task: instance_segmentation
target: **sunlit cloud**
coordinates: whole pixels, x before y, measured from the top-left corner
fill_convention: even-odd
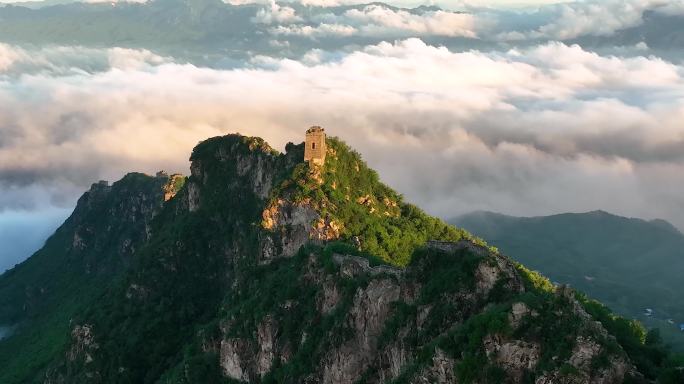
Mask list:
[[[576,1],[551,5],[540,8],[529,14],[530,18],[539,18],[539,26],[533,29],[518,28],[514,27],[507,30],[500,31],[497,38],[505,40],[546,39],[565,40],[577,38],[583,36],[610,36],[618,31],[641,25],[644,20],[644,12],[649,11],[670,15],[684,15],[684,1],[680,0],[606,0],[604,1]]]
[[[372,4],[357,8],[352,8],[340,14],[329,13],[319,14],[311,17],[307,20],[308,24],[299,24],[286,26],[280,25],[271,29],[272,34],[297,35],[311,37],[334,36],[346,36],[357,35],[375,37],[445,36],[476,38],[477,34],[478,22],[473,14],[439,10],[431,10],[418,13],[402,9],[397,9],[379,4]],[[280,8],[273,9],[270,12],[262,8],[260,14],[275,16],[262,16],[270,25],[270,20],[282,12]],[[291,24],[289,22],[280,24]]]
[[[281,5],[272,0],[269,5],[269,8],[262,8],[258,10],[256,15],[253,19],[254,22],[265,24],[271,24],[273,23],[284,24],[302,21],[302,18],[298,16],[293,8]]]
[[[68,70],[57,64],[24,76],[9,76],[23,50],[5,45],[5,62],[0,89],[0,180],[3,189],[0,209],[31,209],[44,199],[67,208],[81,191],[100,178],[117,179],[128,171],[153,172],[160,169],[187,172],[189,153],[198,140],[231,132],[262,136],[280,150],[289,141],[301,141],[304,128],[317,123],[356,147],[387,182],[430,211],[446,217],[476,209],[487,209],[516,214],[541,214],[602,208],[626,215],[665,218],[683,226],[684,208],[679,193],[684,187],[684,144],[684,67],[658,58],[604,56],[558,42],[503,52],[455,52],[414,39],[371,45],[350,53],[311,52],[300,60],[259,58],[248,69],[218,70],[174,62],[137,51],[126,51],[103,67],[76,70],[72,61],[64,61]],[[83,50],[81,56],[110,57],[111,52]]]

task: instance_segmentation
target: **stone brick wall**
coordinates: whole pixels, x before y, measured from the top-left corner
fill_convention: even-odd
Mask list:
[[[321,165],[325,163],[326,149],[326,135],[324,129],[315,125],[306,131],[305,151],[304,160],[312,163]]]

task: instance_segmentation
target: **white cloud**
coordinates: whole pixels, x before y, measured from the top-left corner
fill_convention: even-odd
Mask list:
[[[53,75],[70,75],[107,71],[111,69],[132,70],[158,65],[166,62],[170,59],[159,56],[147,50],[140,50],[121,48],[98,49],[81,47],[70,47],[50,46],[35,50],[28,50],[6,44],[0,43],[0,76],[6,76],[13,75],[17,76],[41,73]]]
[[[300,3],[304,5],[315,6],[326,7],[330,7],[343,5],[358,4],[362,3],[362,1],[346,0],[301,0]]]
[[[577,1],[560,4],[551,5],[539,8],[537,12],[532,15],[546,19],[545,23],[533,30],[526,31],[518,30],[510,30],[500,31],[498,38],[502,40],[549,39],[567,40],[587,35],[600,36],[611,36],[617,31],[641,25],[644,21],[643,16],[645,11],[652,10],[662,13],[674,15],[684,15],[684,0],[604,0],[602,1]]]
[[[109,3],[113,5],[115,5],[118,3],[145,3],[148,1],[146,0],[84,0],[80,2],[89,3]]]
[[[610,0],[600,1],[583,1],[561,2],[516,11],[483,7],[471,2],[460,2],[452,5],[452,9],[466,10],[467,12],[433,9],[405,9],[374,3],[351,8],[341,13],[337,10],[321,13],[315,12],[305,15],[294,15],[294,9],[280,23],[272,16],[279,13],[278,5],[271,11],[261,10],[258,19],[264,19],[263,23],[276,25],[270,31],[275,34],[316,37],[331,36],[343,37],[352,35],[376,38],[401,38],[435,36],[472,38],[487,41],[569,40],[585,36],[611,36],[620,30],[643,25],[645,12],[650,11],[671,15],[684,15],[684,0]],[[323,0],[322,5],[315,0],[316,5],[328,6],[337,5],[336,1]]]
[[[305,23],[288,26],[279,26],[272,29],[272,33],[284,35],[296,35],[313,37],[334,36],[346,36],[355,35],[382,38],[402,38],[416,36],[433,36],[466,37],[472,38],[477,37],[477,30],[489,26],[485,20],[477,20],[475,16],[471,14],[438,10],[413,13],[403,9],[394,9],[385,5],[371,4],[359,9],[353,8],[346,11],[342,14],[328,13],[314,16]]]
[[[125,171],[185,170],[190,149],[203,138],[231,132],[263,136],[279,149],[288,141],[301,141],[303,129],[317,123],[355,146],[392,186],[433,213],[448,216],[475,209],[488,209],[516,214],[545,214],[553,212],[604,209],[631,216],[664,217],[684,227],[684,206],[679,192],[684,188],[684,88],[684,67],[655,58],[624,58],[603,56],[559,43],[506,52],[454,52],[410,39],[391,44],[382,43],[346,54],[312,51],[301,61],[274,59],[254,61],[266,68],[219,70],[169,63],[94,72],[54,70],[0,80],[0,184],[2,188],[0,207],[31,207],[32,194],[23,192],[38,188],[57,201],[72,202],[71,191],[82,190],[98,178],[118,179]]]
[[[223,0],[225,4],[237,5],[258,4],[269,4],[271,0]]]
[[[344,17],[349,20],[351,24],[357,26],[364,35],[377,36],[400,35],[408,33],[418,36],[430,35],[476,37],[476,21],[474,16],[469,14],[438,10],[439,11],[430,11],[420,14],[414,14],[404,10],[394,10],[381,5],[373,4],[360,9],[352,9],[345,12]]]
[[[271,0],[270,4],[270,8],[262,8],[258,10],[256,15],[253,19],[254,22],[265,24],[287,24],[302,21],[302,18],[296,15],[296,11],[292,7],[286,6],[282,6],[276,3],[275,0]]]
[[[543,26],[538,30],[542,35],[560,39],[568,39],[588,34],[595,35],[611,35],[617,30],[638,25],[642,22],[642,12],[651,5],[649,1],[637,0],[633,1],[627,0],[608,0],[601,3],[576,3],[559,5],[560,17],[549,24]]]
[[[271,29],[271,33],[276,35],[295,36],[302,36],[315,38],[319,37],[336,36],[338,37],[351,36],[355,34],[359,31],[352,26],[339,24],[330,24],[322,23],[316,26],[303,25],[279,26]]]

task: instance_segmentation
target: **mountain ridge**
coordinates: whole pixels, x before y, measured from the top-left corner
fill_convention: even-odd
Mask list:
[[[83,279],[73,279],[72,289],[54,289],[48,293],[79,305],[41,308],[17,325],[16,334],[0,342],[0,356],[11,369],[0,372],[2,382],[74,383],[124,382],[177,383],[216,382],[341,383],[508,382],[569,383],[581,380],[610,383],[676,375],[666,354],[638,323],[613,316],[605,307],[565,287],[558,288],[539,275],[514,262],[468,233],[427,215],[382,183],[356,152],[337,138],[328,138],[326,164],[315,167],[303,162],[303,145],[287,144],[285,154],[273,150],[263,139],[231,135],[207,139],[192,150],[190,175],[172,188],[173,196],[166,198],[170,177],[131,176],[112,186],[95,186],[118,199],[108,200],[90,215],[80,212],[67,221],[123,230],[74,241],[83,228],[68,225],[58,230],[64,242],[49,253],[56,263],[72,259]],[[102,241],[113,245],[118,267],[98,274],[102,289],[90,289],[88,276],[110,260],[97,258]],[[22,295],[0,307],[0,319],[21,316],[27,298]],[[32,256],[23,267],[0,276],[0,289],[22,287],[16,272],[37,264]],[[127,194],[110,194],[116,188],[135,185],[152,193],[149,198],[133,189]],[[64,245],[94,257],[82,257],[61,249]],[[94,213],[118,208],[120,215]],[[99,194],[84,195],[82,206]],[[55,335],[41,336],[41,331],[54,329]],[[37,363],[20,370],[29,358]],[[125,241],[139,235],[143,242]],[[39,358],[33,351],[45,345]],[[141,211],[139,207],[161,207]]]

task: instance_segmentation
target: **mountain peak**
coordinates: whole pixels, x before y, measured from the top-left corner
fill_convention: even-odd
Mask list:
[[[204,204],[216,208],[230,203],[214,201],[217,197],[205,198],[205,191],[224,190],[220,196],[229,196],[237,193],[246,194],[236,190],[248,186],[254,198],[255,206],[266,204],[258,220],[267,231],[262,237],[261,263],[278,256],[291,256],[306,242],[339,240],[352,241],[358,244],[359,248],[392,263],[406,265],[413,249],[433,238],[457,241],[471,236],[423,213],[420,209],[404,202],[401,196],[381,182],[376,172],[370,169],[357,153],[336,137],[323,137],[325,154],[320,157],[325,163],[305,162],[304,144],[288,144],[284,155],[273,150],[263,139],[238,135],[229,135],[210,139],[201,143],[193,150],[191,170],[187,191],[188,206],[191,211],[199,210]],[[417,225],[424,225],[430,230],[417,232],[417,236],[389,239],[383,237],[386,230],[415,232]],[[241,183],[221,183],[239,178]]]
[[[565,288],[558,290],[545,278],[517,264],[465,232],[429,216],[382,183],[357,153],[336,137],[325,137],[325,162],[305,162],[305,144],[287,144],[285,154],[273,150],[263,139],[235,134],[207,139],[193,149],[189,178],[130,174],[110,187],[98,184],[90,191],[106,191],[101,202],[81,205],[44,250],[27,261],[19,272],[0,277],[0,319],[8,320],[31,305],[38,308],[0,344],[0,357],[11,377],[0,371],[0,378],[9,383],[25,382],[34,377],[45,377],[48,382],[113,382],[283,382],[499,382],[506,378],[517,384],[531,378],[541,382],[559,382],[570,371],[583,382],[606,377],[611,383],[641,376],[631,365],[630,357],[609,335],[608,329],[629,329],[628,335],[615,335],[620,342],[636,343],[638,327],[626,327],[606,309]],[[34,299],[47,291],[54,300],[43,307]],[[118,263],[114,269],[97,262],[104,256]],[[27,359],[41,367],[19,373]],[[27,290],[26,278],[39,276]],[[44,282],[64,282],[46,287]],[[45,353],[44,344],[55,344]],[[57,327],[58,339],[50,327]]]

